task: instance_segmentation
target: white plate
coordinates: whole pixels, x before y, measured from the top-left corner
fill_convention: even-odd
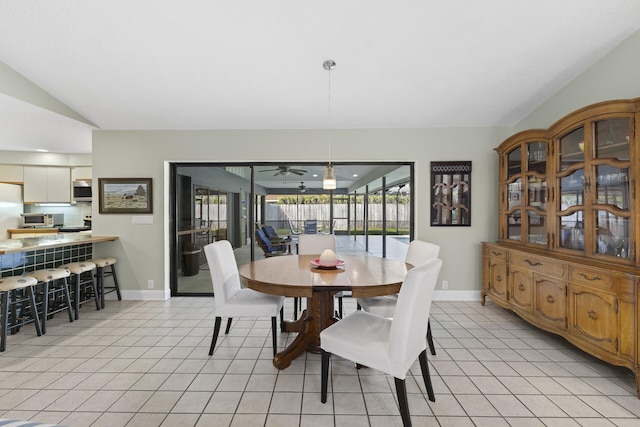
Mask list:
[[[320,264],[320,261],[321,260],[317,259],[310,262],[311,265],[317,268],[326,269],[335,269],[339,267],[344,265],[344,261],[342,260],[337,260],[337,264],[334,266],[329,266]]]

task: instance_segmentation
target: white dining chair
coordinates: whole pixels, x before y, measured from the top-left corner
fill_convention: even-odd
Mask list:
[[[365,311],[389,318],[393,316],[398,295],[394,294],[382,296],[361,298],[357,298],[357,307]],[[440,246],[432,243],[419,240],[414,240],[410,242],[405,258],[405,262],[414,266],[418,266],[431,259],[439,257]],[[431,354],[435,355],[436,353],[431,330],[430,322],[428,319],[427,324],[427,340]]]
[[[336,253],[336,242],[335,235],[331,234],[302,234],[298,236],[298,245],[297,249],[298,255],[321,255],[324,250],[329,249]],[[343,314],[343,303],[342,299],[344,296],[344,292],[338,292],[335,296],[338,300],[338,317],[341,318]]]
[[[213,286],[215,305],[215,323],[209,355],[213,355],[221,324],[222,317],[228,318],[225,334],[229,333],[233,317],[263,317],[270,316],[272,323],[272,340],[274,357],[277,351],[277,338],[276,333],[277,325],[276,318],[279,312],[282,324],[284,297],[265,294],[246,288],[242,288],[235,257],[232,247],[228,240],[223,240],[206,245],[204,248]]]
[[[405,427],[411,425],[405,382],[407,372],[418,357],[429,400],[436,402],[430,377],[427,358],[425,336],[433,292],[443,260],[436,258],[410,270],[404,278],[398,297],[393,318],[386,318],[360,310],[356,311],[320,332],[321,360],[321,402],[326,404],[327,396],[329,361],[332,354],[379,371],[394,377],[400,412]]]
[[[336,250],[336,242],[335,235],[331,234],[302,234],[298,236],[298,242],[297,251],[299,255],[320,255],[324,250],[329,249],[335,252]]]

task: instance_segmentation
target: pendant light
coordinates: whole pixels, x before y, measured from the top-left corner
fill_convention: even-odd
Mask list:
[[[332,70],[335,69],[336,65],[335,61],[331,60],[326,60],[323,64],[323,68],[329,72],[328,110],[329,120],[329,160],[328,164],[325,168],[323,179],[323,189],[328,190],[332,190],[336,189],[337,185],[336,175],[334,168],[331,163],[331,77],[330,75]]]

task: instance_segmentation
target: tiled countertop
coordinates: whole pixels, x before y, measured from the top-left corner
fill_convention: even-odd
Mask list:
[[[61,234],[56,234],[37,237],[8,240],[0,240],[0,255],[44,249],[65,246],[70,246],[91,243],[95,243],[118,240],[118,236],[98,236],[90,234],[80,233],[65,233]]]

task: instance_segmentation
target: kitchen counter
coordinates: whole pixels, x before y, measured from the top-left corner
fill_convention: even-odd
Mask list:
[[[98,236],[81,232],[79,233],[45,234],[40,237],[32,237],[19,239],[5,240],[0,240],[0,255],[30,251],[60,247],[67,246],[72,246],[118,240],[118,236]],[[51,229],[43,229],[46,230],[53,230]]]
[[[58,233],[58,228],[48,227],[42,227],[38,228],[25,228],[11,229],[7,229],[7,231],[11,236],[15,236],[19,237],[19,235],[26,234],[54,234]]]

